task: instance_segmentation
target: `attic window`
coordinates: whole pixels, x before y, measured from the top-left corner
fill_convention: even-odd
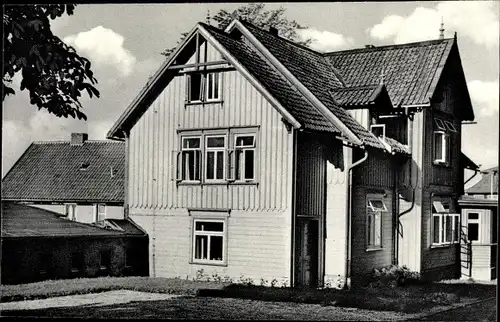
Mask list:
[[[442,120],[438,118],[436,118],[434,119],[437,129],[442,130],[446,130],[446,128]]]
[[[88,169],[89,165],[89,164],[90,163],[86,162],[81,164],[80,169],[82,171],[86,171]]]
[[[376,125],[371,125],[370,128],[371,132],[377,137],[382,137],[382,139],[385,139],[385,124],[374,124]]]

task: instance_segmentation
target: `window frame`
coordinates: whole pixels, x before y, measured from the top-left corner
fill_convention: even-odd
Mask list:
[[[387,206],[382,195],[367,195],[366,207],[365,238],[365,245],[366,251],[379,250],[383,248],[383,214],[388,212]],[[383,207],[376,207],[372,201],[378,201],[382,202]],[[378,243],[376,236],[378,231]],[[378,218],[378,224],[376,223]],[[369,220],[371,217],[371,221]]]
[[[105,220],[106,219],[107,209],[106,204],[102,203],[99,203],[95,204],[95,214],[96,222],[101,220]],[[101,219],[100,220],[101,214],[99,211],[100,206],[101,207],[104,207],[104,212],[102,216],[104,217]]]
[[[214,102],[221,101],[221,84],[222,72],[218,71],[217,72],[213,71],[215,72],[206,72],[204,78],[206,82],[205,91],[205,95],[206,99],[203,101],[210,102]],[[217,77],[217,94],[215,98],[215,91],[211,91],[213,95],[214,93],[214,98],[209,98],[209,94],[211,90],[213,90],[213,84],[215,84],[215,82],[210,83],[210,75],[213,75],[212,79],[215,80],[215,74]]]
[[[204,215],[202,210],[198,214],[192,216],[191,225],[190,243],[191,243],[190,251],[191,251],[189,264],[196,264],[218,266],[227,266],[228,248],[228,213],[224,214],[215,214],[205,213]],[[222,260],[210,260],[210,248],[207,249],[207,259],[201,259],[195,258],[196,254],[196,236],[207,236],[207,247],[209,247],[211,238],[210,236],[215,236],[222,237]],[[208,222],[210,223],[215,222],[223,224],[223,232],[207,231],[196,231],[196,224],[199,222]]]
[[[478,211],[467,211],[466,214],[466,222],[465,226],[467,227],[467,241],[474,244],[480,244],[482,240],[481,231],[481,213]],[[476,224],[478,225],[478,229],[477,240],[469,240],[469,224],[471,223]],[[477,214],[479,218],[475,219],[470,219],[469,216],[471,214]]]
[[[227,182],[227,175],[226,175],[228,163],[227,162],[227,158],[226,154],[228,149],[227,134],[214,134],[210,133],[204,135],[204,148],[203,155],[205,160],[203,162],[204,167],[203,176],[204,182],[208,183]],[[214,165],[213,169],[214,179],[208,179],[208,169],[209,171],[208,162],[208,153],[213,151],[214,155]],[[224,147],[208,147],[208,138],[224,138]],[[222,175],[222,179],[217,179],[217,170],[218,160],[217,156],[218,152],[222,152],[223,160]]]
[[[180,155],[180,181],[190,183],[200,183],[202,179],[203,165],[203,135],[199,134],[190,134],[186,135],[180,135],[181,140]],[[199,160],[197,160],[198,170],[198,179],[196,179],[196,175],[194,175],[194,179],[185,179],[187,176],[183,170],[188,170],[183,168],[184,164],[184,152],[189,152],[187,151],[199,151]],[[188,139],[199,139],[199,148],[184,147],[184,141]],[[179,169],[179,163],[178,161],[176,167]],[[194,154],[196,157],[197,153],[195,152]],[[179,157],[178,160],[179,161]]]
[[[186,72],[186,84],[185,88],[186,92],[186,104],[200,104],[207,103],[222,102],[222,97],[223,71],[212,71],[209,69],[205,70],[192,71]],[[199,99],[195,100],[192,99],[192,93],[191,89],[192,85],[192,75],[199,75],[200,79],[199,92]],[[216,93],[213,86],[217,83],[217,91]],[[209,98],[209,94],[211,94],[215,97]],[[215,82],[215,77],[217,77],[217,82]]]
[[[457,131],[453,123],[447,120],[442,121],[444,122],[446,129],[450,131],[451,132],[452,132],[456,133]]]
[[[382,139],[385,140],[386,134],[386,129],[385,124],[373,124],[371,125],[370,126],[370,132],[372,132],[375,136],[375,133],[373,131],[374,128],[381,128],[382,130]],[[377,138],[380,136],[376,136]]]
[[[460,243],[461,227],[461,217],[459,213],[454,212],[450,212],[451,204],[448,208],[444,208],[443,201],[452,202],[451,200],[439,199],[433,199],[431,203],[432,212],[431,219],[431,235],[430,233],[431,241],[431,247],[447,246]],[[451,241],[446,240],[447,232],[447,226],[446,224],[448,220],[451,220],[451,226],[452,230],[451,235]],[[438,241],[435,241],[435,231],[436,229],[435,218],[438,218]]]
[[[450,136],[446,131],[442,131],[438,130],[433,132],[433,155],[434,163],[437,164],[446,164],[446,165],[450,164],[450,155],[451,151]],[[438,159],[436,153],[436,139],[437,141],[436,135],[440,135],[441,136],[440,141],[441,139],[441,158]]]
[[[256,133],[236,133],[232,136],[234,137],[233,144],[233,150],[234,155],[233,160],[234,174],[232,174],[232,179],[233,177],[235,182],[251,182],[256,180]],[[252,178],[246,178],[246,155],[247,151],[253,151],[253,174]],[[237,151],[242,151],[243,159],[243,164],[242,169],[243,173],[242,177],[238,180],[238,171],[239,165],[237,162]],[[252,145],[245,145],[237,146],[237,140],[241,137],[252,137],[253,141]]]

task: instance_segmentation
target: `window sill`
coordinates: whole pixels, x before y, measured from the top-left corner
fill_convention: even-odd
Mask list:
[[[223,102],[223,100],[210,100],[208,101],[197,101],[185,102],[185,107],[190,106],[196,105],[200,105],[215,104],[222,104]]]
[[[254,181],[231,181],[211,182],[190,181],[178,181],[177,184],[180,185],[194,185],[203,186],[224,185],[253,185],[258,186],[259,183]]]
[[[449,168],[451,168],[451,166],[449,162],[435,161],[433,161],[433,165]]]
[[[457,243],[450,243],[446,244],[433,244],[429,247],[432,249],[449,248],[453,246],[459,244]]]
[[[368,252],[372,252],[381,251],[384,249],[381,247],[377,248],[368,248],[364,251]]]
[[[226,267],[228,266],[227,263],[222,262],[204,262],[190,261],[190,263],[188,264],[195,265],[200,265],[213,266]]]

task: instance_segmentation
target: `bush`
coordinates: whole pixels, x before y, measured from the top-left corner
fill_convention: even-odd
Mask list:
[[[398,286],[413,285],[421,283],[420,273],[412,271],[405,266],[390,265],[379,269],[374,269],[369,287],[370,286],[372,287],[383,286],[381,285],[394,287]]]

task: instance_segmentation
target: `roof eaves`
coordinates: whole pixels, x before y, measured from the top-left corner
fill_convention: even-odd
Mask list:
[[[267,48],[239,21],[235,19],[234,25],[232,29],[236,28],[246,36],[247,38],[267,59],[273,65],[295,85],[301,94],[317,108],[319,112],[332,122],[335,126],[341,130],[344,134],[353,144],[362,146],[363,142],[342,122],[318,99],[287,69],[283,65],[277,58],[273,56]]]

